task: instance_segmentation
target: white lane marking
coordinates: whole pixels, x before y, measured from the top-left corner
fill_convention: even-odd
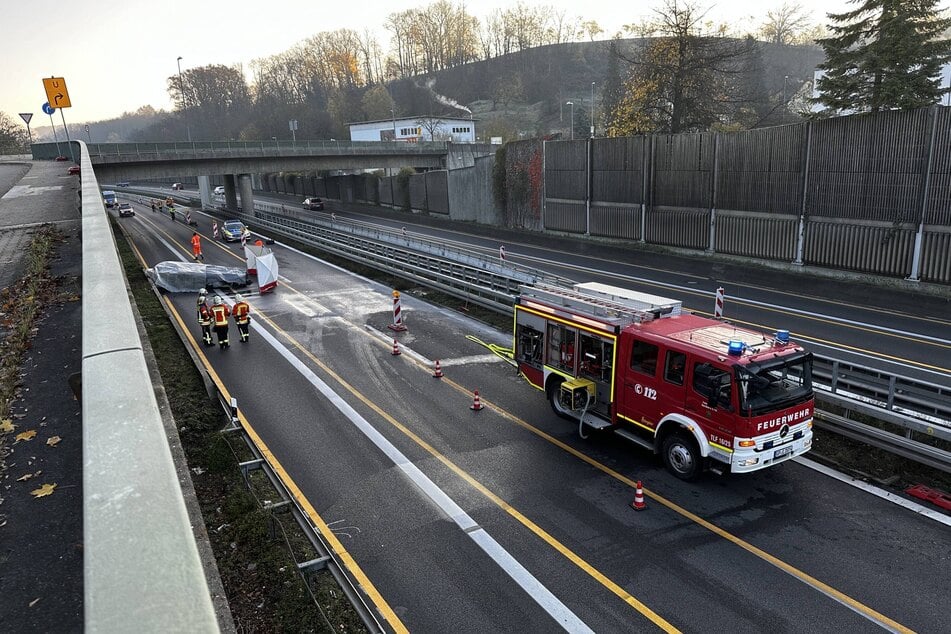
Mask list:
[[[44,193],[62,190],[64,186],[42,186],[20,185],[13,185],[1,198],[5,200],[28,196],[39,195]]]
[[[434,503],[467,535],[544,610],[568,632],[594,632],[585,623],[556,597],[483,529],[443,491],[338,394],[270,333],[254,320],[250,326],[282,356],[358,429],[375,445]],[[228,305],[234,304],[230,299],[225,299]]]
[[[303,314],[308,317],[325,316],[333,312],[324,306],[308,298],[295,294],[291,295],[282,295],[282,300]]]
[[[450,359],[441,360],[441,364],[443,367],[450,366],[455,366],[471,364],[497,362],[502,362],[505,360],[497,355],[489,353],[490,354],[474,355],[463,357],[458,357]]]
[[[403,344],[399,344],[400,353],[411,357],[424,365],[431,365],[432,361]],[[375,329],[368,325],[364,325],[365,329],[377,338],[390,345],[396,338],[396,337]]]
[[[795,457],[793,461],[827,476],[900,506],[940,523],[951,526],[951,517],[885,490],[832,469],[803,457]]]

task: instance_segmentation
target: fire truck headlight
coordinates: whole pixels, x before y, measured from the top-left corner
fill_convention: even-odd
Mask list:
[[[756,457],[751,457],[753,458],[748,458],[741,460],[737,462],[737,466],[744,467],[757,465],[760,459]]]

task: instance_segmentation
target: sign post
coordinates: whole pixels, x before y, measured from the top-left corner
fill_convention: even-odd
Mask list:
[[[292,142],[296,143],[296,132],[298,128],[298,120],[289,120],[289,128],[292,133]]]
[[[70,142],[68,130],[63,109],[71,107],[71,103],[66,84],[65,79],[61,77],[52,77],[43,79],[44,88],[48,99],[48,103],[54,108],[59,108],[60,110],[68,147],[70,148],[70,155],[75,163],[75,158],[73,154],[73,149]]]
[[[19,115],[23,120],[27,126],[31,146],[33,142],[32,135],[30,127],[30,122],[34,113],[19,113]]]
[[[54,135],[54,139],[56,143],[57,149],[57,156],[60,156],[61,154],[58,138],[55,128],[55,124],[52,116],[55,111],[55,109],[47,102],[42,105],[43,112],[49,115],[51,121],[51,125]]]

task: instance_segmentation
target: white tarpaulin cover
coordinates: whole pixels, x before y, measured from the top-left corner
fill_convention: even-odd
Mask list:
[[[157,286],[171,292],[196,292],[203,288],[228,288],[247,286],[250,282],[247,272],[239,268],[203,264],[199,263],[175,261],[165,261],[156,264],[153,268],[145,270],[146,275]]]
[[[278,264],[276,258],[273,253],[269,252],[256,258],[256,263],[259,291],[263,293],[270,291],[277,285],[278,275]]]
[[[248,273],[251,275],[256,275],[257,271],[256,270],[257,267],[256,262],[257,258],[267,253],[271,253],[270,249],[262,245],[257,245],[245,244],[244,249]]]

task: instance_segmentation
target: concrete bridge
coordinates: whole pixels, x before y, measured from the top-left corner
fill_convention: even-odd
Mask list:
[[[210,206],[212,201],[208,175],[223,175],[227,208],[239,207],[251,209],[253,204],[251,175],[263,173],[328,170],[400,169],[406,166],[424,170],[472,166],[475,157],[493,153],[499,147],[486,144],[459,144],[448,142],[407,143],[403,142],[320,141],[243,141],[176,143],[119,143],[87,144],[88,155],[99,181],[105,183],[139,180],[172,180],[185,177],[198,177],[202,205]],[[50,160],[60,155],[69,155],[74,146],[68,142],[36,144],[32,145],[33,159]]]

